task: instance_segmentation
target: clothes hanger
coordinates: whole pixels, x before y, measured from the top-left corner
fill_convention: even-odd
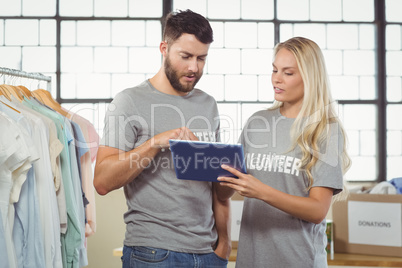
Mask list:
[[[49,91],[42,89],[37,89],[33,91],[32,90],[32,94],[39,97],[38,99],[44,104],[48,106],[56,111],[65,117],[69,118],[69,114],[64,110],[63,110],[61,106],[58,102],[54,100]]]
[[[11,95],[9,91],[4,87],[2,86],[4,85],[0,85],[0,90],[3,96],[4,95],[10,102],[11,100]]]
[[[35,92],[31,92],[31,95],[37,100],[43,104],[44,104],[44,101],[43,101],[41,96],[37,93]]]
[[[16,86],[18,90],[19,90],[22,95],[29,99],[31,96],[32,98],[32,94],[30,90],[24,86],[22,85],[18,85],[20,86]]]
[[[3,93],[6,93],[8,99],[11,100],[11,95],[15,97],[15,98],[21,102],[23,98],[21,94],[19,89],[18,89],[14,86],[8,83],[5,83],[1,85],[3,90],[2,89]]]
[[[16,87],[11,85],[4,84],[2,85],[4,89],[8,91],[10,94],[11,95],[15,97],[15,98],[21,102],[23,99],[23,97],[20,92]]]
[[[20,111],[12,107],[6,103],[0,100],[0,103],[4,104],[4,105],[18,113],[22,113]]]

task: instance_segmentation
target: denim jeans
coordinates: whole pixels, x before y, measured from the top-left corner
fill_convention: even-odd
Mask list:
[[[124,246],[122,260],[123,264],[122,268],[226,268],[229,261],[216,255],[214,252],[205,254],[182,253],[163,249],[139,246]]]

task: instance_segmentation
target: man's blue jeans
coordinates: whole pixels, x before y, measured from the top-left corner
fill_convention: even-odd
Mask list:
[[[214,252],[206,254],[197,254],[176,252],[163,249],[153,248],[149,247],[135,246],[132,247],[124,246],[122,260],[123,264],[122,268],[227,268],[228,261],[216,255]]]

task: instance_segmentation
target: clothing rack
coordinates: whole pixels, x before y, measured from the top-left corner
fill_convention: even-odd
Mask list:
[[[2,67],[0,67],[0,74],[8,75],[25,78],[43,81],[46,81],[47,83],[47,90],[50,91],[51,82],[51,78],[50,76],[46,76],[40,73],[31,73],[19,70]]]

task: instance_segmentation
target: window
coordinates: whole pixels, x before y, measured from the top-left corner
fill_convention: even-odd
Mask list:
[[[272,52],[275,43],[296,36],[304,36],[317,42],[323,50],[331,80],[332,93],[337,102],[338,112],[347,131],[353,164],[346,177],[349,181],[366,181],[385,180],[400,176],[399,164],[402,160],[402,123],[397,115],[402,113],[402,13],[402,2],[398,0],[329,0],[325,1],[313,0],[141,0],[57,0],[13,1],[0,0],[0,50],[1,66],[31,72],[38,72],[52,76],[52,95],[66,108],[78,113],[92,122],[102,135],[104,113],[108,104],[119,91],[138,84],[158,71],[161,60],[159,45],[162,32],[161,18],[171,10],[190,9],[207,17],[210,21],[214,31],[214,41],[211,46],[203,77],[197,86],[216,98],[221,114],[222,140],[229,142],[236,141],[247,118],[256,111],[270,106],[274,97],[270,80]]]

